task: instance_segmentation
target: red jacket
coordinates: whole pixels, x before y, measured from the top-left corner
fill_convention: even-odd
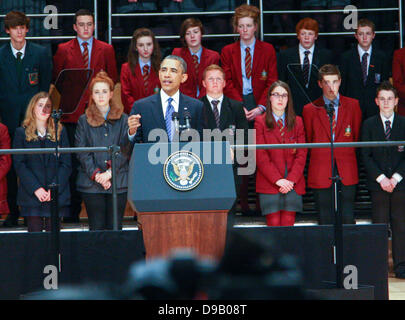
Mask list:
[[[395,50],[393,57],[392,69],[393,83],[394,87],[398,90],[399,100],[398,111],[401,115],[405,115],[405,48]]]
[[[120,77],[121,85],[121,95],[122,101],[124,105],[124,112],[129,114],[134,102],[140,99],[154,94],[158,92],[160,88],[160,83],[158,75],[151,67],[150,70],[148,82],[148,86],[145,92],[144,87],[144,82],[140,67],[138,63],[135,67],[135,74],[132,74],[129,63],[124,63],[121,68],[121,73]]]
[[[294,182],[294,189],[297,194],[305,194],[305,181],[303,173],[306,161],[307,149],[258,149],[256,152],[256,164],[257,168],[256,179],[256,193],[277,194],[280,188],[275,184],[279,179],[287,178],[286,179]],[[294,128],[290,131],[286,130],[284,136],[282,137],[278,128],[269,129],[266,125],[265,120],[266,113],[255,118],[256,140],[256,144],[272,144],[295,143],[305,143],[305,135],[303,122],[301,117],[297,116]],[[285,177],[285,171],[287,165],[287,177]]]
[[[339,108],[334,142],[356,142],[359,138],[361,122],[361,112],[358,100],[340,95],[340,104]],[[324,107],[324,101],[322,97],[309,104],[305,105],[303,111],[303,116],[307,143],[319,143],[331,141],[330,126],[329,118]],[[307,181],[309,187],[314,188],[328,188],[332,185],[331,176],[331,153],[330,148],[315,148],[310,150],[310,158]],[[358,172],[355,148],[335,148],[334,155],[339,174],[344,185],[354,185],[358,183]]]
[[[101,70],[105,71],[114,82],[117,82],[118,78],[114,49],[111,45],[93,38],[93,43],[90,59],[90,67],[93,71],[93,77]],[[59,74],[63,69],[78,68],[83,68],[83,59],[77,38],[76,38],[64,43],[59,44],[57,51],[53,59],[53,81],[55,82]],[[65,115],[61,118],[63,122],[77,123],[79,117],[83,114],[89,98],[89,93],[86,89],[86,93],[83,96],[76,110],[73,114]]]
[[[0,214],[9,214],[9,209],[7,201],[7,180],[6,176],[11,167],[11,155],[1,155],[0,158]],[[10,138],[7,127],[0,123],[0,149],[10,149]]]
[[[199,99],[206,95],[206,91],[202,83],[203,77],[203,73],[206,67],[212,64],[216,64],[219,65],[220,57],[219,53],[215,51],[202,47],[202,51],[199,65],[198,70],[198,78],[196,73],[193,61],[192,56],[188,47],[184,47],[182,48],[174,48],[172,54],[179,56],[183,58],[187,64],[187,71],[188,77],[187,81],[180,86],[180,90],[182,93],[191,97]],[[200,91],[198,98],[197,95],[197,83]]]
[[[257,105],[261,105],[266,106],[267,96],[268,90],[272,83],[278,79],[276,53],[273,46],[270,44],[256,39],[254,51],[252,73],[252,82],[253,94]],[[228,97],[238,101],[243,101],[243,86],[241,64],[241,55],[240,40],[224,47],[221,53],[221,63],[226,75],[226,85],[224,93]]]

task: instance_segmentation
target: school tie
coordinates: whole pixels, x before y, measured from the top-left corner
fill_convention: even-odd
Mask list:
[[[83,52],[83,58],[84,68],[88,69],[89,59],[88,44],[87,42],[83,42],[82,45],[84,49]]]
[[[309,79],[309,60],[308,56],[310,53],[309,49],[304,52],[305,56],[303,62],[303,75],[305,87],[308,83]]]
[[[386,127],[385,132],[385,138],[386,140],[390,140],[391,130],[391,122],[390,120],[386,120],[385,123]]]
[[[369,54],[367,52],[363,54],[361,63],[363,78],[363,83],[365,86],[367,79],[367,65],[368,63],[367,58]]]
[[[283,138],[285,132],[284,131],[284,127],[285,129],[283,122],[283,120],[282,119],[278,119],[277,121],[277,125],[279,128],[280,134]]]
[[[218,109],[219,100],[212,100],[213,110],[214,115],[216,124],[216,127],[219,128],[220,126],[220,117]]]
[[[18,79],[20,79],[22,71],[22,52],[17,52],[16,65],[16,70]]]
[[[245,68],[246,78],[249,79],[250,79],[252,71],[251,66],[251,59],[250,48],[248,47],[244,50],[246,51],[245,60]]]
[[[195,54],[193,54],[192,57],[195,71],[196,75],[198,75],[199,67],[198,56]]]
[[[172,104],[173,98],[170,97],[168,100],[168,105],[166,111],[165,119],[166,129],[168,136],[169,141],[172,141],[172,115],[174,111],[174,108]]]
[[[149,65],[144,65],[143,68],[143,73],[144,87],[145,95],[147,92],[148,87],[149,73]]]
[[[336,114],[334,111],[333,115],[332,124],[332,139],[334,140],[336,128]],[[334,104],[332,102],[330,105],[331,108],[334,108]]]

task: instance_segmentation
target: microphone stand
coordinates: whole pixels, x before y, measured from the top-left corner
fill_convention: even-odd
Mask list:
[[[62,116],[62,110],[53,110],[51,116],[53,118],[55,127],[55,141],[56,139],[55,154],[56,158],[55,165],[55,182],[49,185],[51,192],[51,259],[52,265],[58,268],[58,272],[61,272],[61,266],[60,243],[60,228],[58,200],[59,196],[59,181],[58,177],[59,167],[59,156],[58,145],[59,141],[58,136],[58,124]]]
[[[335,170],[334,155],[334,148],[333,125],[333,118],[335,110],[332,104],[324,106],[329,117],[330,124],[331,140],[331,175],[330,179],[332,180],[332,199],[334,207],[334,214],[335,218],[334,231],[335,237],[334,241],[333,254],[333,260],[336,267],[336,284],[337,288],[343,288],[343,230],[342,217],[340,207],[340,188],[341,178]]]

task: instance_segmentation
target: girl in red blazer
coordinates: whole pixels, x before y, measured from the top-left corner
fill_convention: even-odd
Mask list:
[[[121,96],[125,113],[129,114],[131,110],[133,103],[138,100],[149,96],[159,92],[160,87],[160,83],[158,75],[161,60],[159,44],[158,43],[153,32],[149,29],[145,28],[139,28],[134,31],[131,41],[128,53],[128,61],[122,65],[120,78],[121,82]]]
[[[180,86],[180,90],[182,93],[194,98],[201,98],[206,95],[205,87],[202,85],[203,73],[206,67],[212,64],[216,64],[219,65],[220,55],[215,51],[204,48],[201,44],[201,39],[204,32],[203,26],[200,20],[196,18],[187,18],[182,24],[180,30],[180,37],[183,47],[181,48],[174,48],[172,54],[182,57],[187,62],[187,69],[188,79]]]
[[[302,211],[302,196],[305,192],[305,182],[303,173],[306,161],[307,149],[265,149],[267,150],[256,150],[257,173],[256,180],[256,191],[259,195],[262,212],[266,217],[267,226],[291,226],[295,224],[295,211]],[[302,118],[295,115],[289,86],[280,80],[273,83],[268,92],[266,113],[256,118],[255,124],[257,144],[278,144],[305,143],[305,133]]]

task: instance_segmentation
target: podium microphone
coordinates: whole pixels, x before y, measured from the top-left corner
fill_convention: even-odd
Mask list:
[[[173,112],[172,115],[172,120],[174,123],[174,128],[175,132],[180,132],[179,117],[179,116],[178,112]]]
[[[190,112],[186,111],[184,113],[185,126],[186,130],[190,130],[191,128],[190,119],[191,121],[191,116]]]

